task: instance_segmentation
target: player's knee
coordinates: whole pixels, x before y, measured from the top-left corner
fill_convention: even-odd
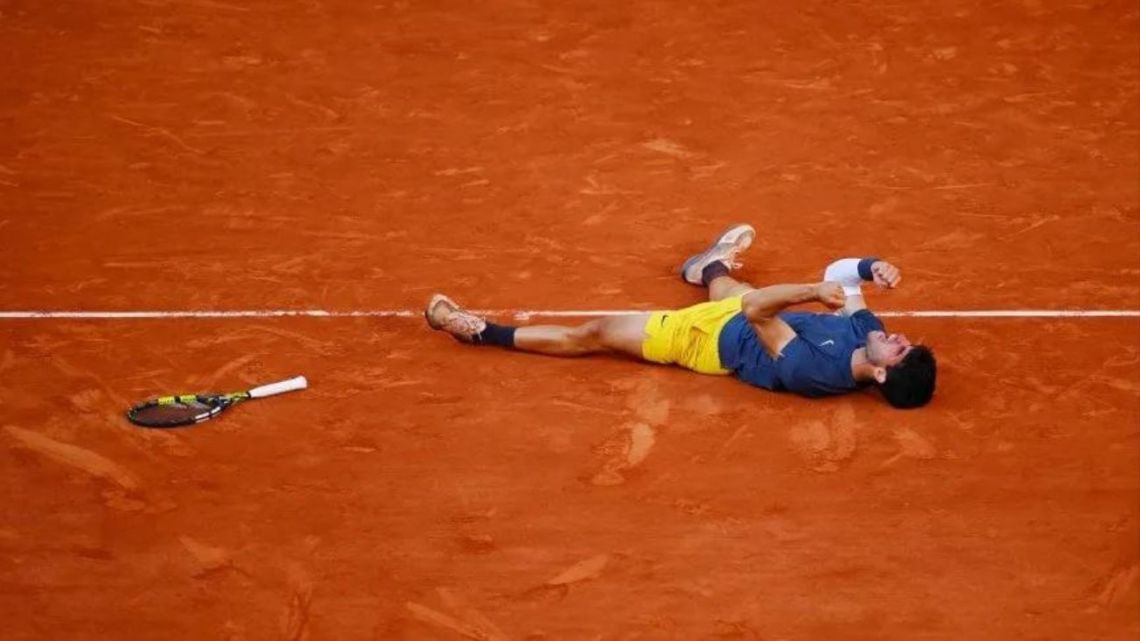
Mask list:
[[[603,343],[605,332],[605,324],[604,320],[600,319],[588,322],[577,327],[572,330],[571,335],[572,342],[578,347],[584,349],[590,349],[600,347]]]

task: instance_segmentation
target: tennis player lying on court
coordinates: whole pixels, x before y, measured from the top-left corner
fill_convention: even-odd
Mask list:
[[[876,258],[845,258],[828,265],[823,282],[815,284],[786,284],[757,288],[733,278],[729,272],[740,267],[736,256],[751,245],[756,231],[743,223],[729,228],[705,251],[689,258],[680,269],[684,281],[707,288],[709,301],[681,310],[601,317],[577,326],[535,326],[515,327],[493,324],[460,308],[454,301],[438,293],[430,300],[424,314],[431,328],[445,331],[463,342],[558,356],[575,356],[606,352],[626,354],[645,361],[678,365],[703,374],[732,375],[750,384],[774,391],[789,391],[809,397],[831,396],[875,385],[895,408],[917,408],[929,403],[935,389],[936,361],[930,348],[913,344],[902,334],[885,334],[882,322],[866,306],[859,284],[867,280],[885,288],[896,288],[902,279],[896,266]],[[838,313],[788,312],[787,306],[815,301]]]

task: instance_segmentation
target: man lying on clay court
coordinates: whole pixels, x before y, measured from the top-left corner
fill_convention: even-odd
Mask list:
[[[446,331],[462,342],[503,347],[554,356],[575,356],[607,352],[624,354],[655,363],[674,364],[704,374],[731,375],[758,387],[816,397],[845,393],[875,385],[894,408],[915,408],[928,404],[935,390],[936,361],[930,348],[913,344],[902,334],[886,334],[881,320],[866,308],[859,284],[867,280],[885,288],[896,288],[902,279],[896,266],[876,258],[840,259],[827,266],[822,284],[786,284],[757,288],[732,278],[730,271],[740,267],[736,256],[751,245],[756,231],[744,223],[727,230],[705,251],[689,258],[680,269],[685,282],[707,288],[709,301],[681,310],[607,316],[576,326],[540,326],[512,327],[490,323],[464,310],[445,295],[434,295],[424,313],[431,328]],[[816,301],[838,313],[787,312],[787,306]]]

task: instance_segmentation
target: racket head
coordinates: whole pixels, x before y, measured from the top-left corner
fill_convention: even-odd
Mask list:
[[[210,420],[232,405],[248,397],[247,393],[224,394],[214,394],[166,396],[148,400],[133,407],[127,412],[127,417],[133,424],[150,428],[169,428],[193,425]]]

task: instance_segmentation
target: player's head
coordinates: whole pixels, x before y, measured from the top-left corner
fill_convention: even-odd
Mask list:
[[[866,347],[868,360],[875,368],[875,378],[884,397],[893,407],[907,409],[920,407],[928,403],[933,396],[936,380],[936,361],[932,351],[926,346],[911,344],[904,334],[887,335],[883,332],[876,331],[868,334]]]

